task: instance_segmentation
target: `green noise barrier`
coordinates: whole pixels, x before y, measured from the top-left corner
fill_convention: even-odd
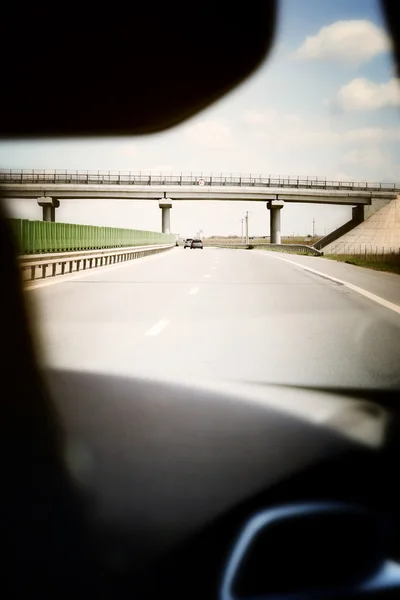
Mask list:
[[[91,250],[135,246],[141,246],[163,244],[171,244],[175,242],[175,235],[148,231],[97,226],[26,220],[28,219],[9,219],[10,224],[18,245],[20,255],[53,252]]]

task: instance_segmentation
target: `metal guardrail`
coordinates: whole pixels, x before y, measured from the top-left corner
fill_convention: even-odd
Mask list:
[[[255,243],[243,244],[238,243],[236,244],[220,244],[222,243],[208,244],[208,245],[222,248],[239,249],[251,249],[261,247],[266,250],[273,251],[290,252],[298,254],[303,254],[315,256],[322,256],[324,253],[313,246],[304,245],[298,244],[275,244],[271,243],[253,242]]]
[[[19,257],[19,264],[23,274],[23,278],[24,282],[30,282],[39,279],[45,279],[50,276],[53,277],[72,273],[135,259],[148,255],[159,253],[174,248],[175,244],[127,247],[122,249],[118,248],[100,251],[84,251],[61,253],[56,253],[41,255],[27,255]],[[37,270],[41,272],[41,277],[37,277]]]
[[[265,249],[270,250],[277,250],[283,252],[293,252],[297,254],[302,254],[316,256],[321,256],[324,254],[323,251],[317,249],[313,246],[304,245],[296,244],[267,244],[269,245],[264,245]]]
[[[182,174],[169,174],[145,172],[117,171],[83,171],[22,169],[22,170],[8,169],[0,169],[0,184],[27,183],[35,184],[46,183],[50,184],[125,185],[162,185],[191,186],[195,185],[206,186],[227,186],[301,189],[359,191],[378,192],[400,192],[400,183],[382,183],[338,181],[329,180],[315,176],[298,177],[288,176],[277,176],[222,174],[206,174],[200,173]]]

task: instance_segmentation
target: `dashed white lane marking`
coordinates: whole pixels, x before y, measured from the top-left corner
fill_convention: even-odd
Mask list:
[[[297,266],[305,270],[323,277],[328,279],[334,282],[339,283],[356,292],[389,309],[399,314],[400,314],[400,306],[370,292],[366,290],[355,285],[335,277],[306,266],[305,266],[300,263],[281,257],[273,256],[273,258],[281,260]]]
[[[165,328],[170,322],[170,320],[166,319],[162,319],[156,323],[147,331],[145,335],[151,336],[155,336],[165,329]]]
[[[216,268],[216,266],[212,266],[211,269],[211,270],[215,270]]]
[[[205,278],[209,278],[210,276],[210,274],[205,274],[204,276]]]
[[[192,288],[189,292],[189,295],[196,295],[198,293],[199,289],[198,287],[196,287]]]

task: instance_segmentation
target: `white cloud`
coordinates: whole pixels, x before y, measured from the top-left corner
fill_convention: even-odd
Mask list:
[[[139,153],[137,147],[135,143],[129,140],[126,141],[114,142],[113,154],[117,153],[122,156],[130,158],[136,158]]]
[[[381,127],[363,127],[356,129],[351,129],[342,131],[334,130],[328,122],[321,122],[320,126],[307,126],[306,124],[297,130],[287,130],[285,134],[290,145],[318,146],[350,144],[348,145],[371,144],[379,144],[392,141],[400,141],[400,127],[385,128]]]
[[[282,121],[284,125],[290,128],[299,128],[304,126],[304,123],[302,118],[295,114],[285,114],[283,117]]]
[[[331,143],[335,138],[339,139],[340,136],[332,131],[327,123],[319,123],[319,126],[313,128],[298,115],[294,113],[282,113],[275,109],[266,109],[263,111],[249,110],[245,112],[243,119],[244,123],[255,129],[254,138],[264,145],[271,144],[275,149],[282,150],[292,146],[296,146]]]
[[[187,127],[184,132],[185,135],[197,144],[213,149],[231,149],[233,145],[233,137],[231,128],[221,119],[211,119],[207,120],[203,120]]]
[[[342,164],[350,167],[357,175],[358,180],[372,181],[386,183],[399,181],[399,166],[397,158],[383,145],[370,145],[350,149],[342,155]]]
[[[271,125],[275,123],[279,117],[278,111],[275,109],[266,109],[262,111],[258,110],[249,110],[245,112],[243,119],[245,124],[252,125]]]
[[[154,173],[162,173],[166,175],[171,174],[176,174],[176,171],[171,164],[161,163],[149,163],[149,164],[146,168],[142,168],[142,171]]]
[[[400,90],[399,79],[393,78],[387,82],[378,84],[364,78],[356,78],[351,81],[340,89],[336,96],[334,104],[343,110],[349,111],[360,110],[371,110],[400,105]]]
[[[391,46],[390,39],[386,32],[368,20],[348,20],[346,21],[338,21],[321,29],[316,35],[307,37],[304,42],[294,53],[295,58],[304,59],[338,60],[344,62],[360,64],[368,61],[377,55],[390,50]]]
[[[301,117],[294,113],[280,113],[277,109],[269,109],[262,110],[247,110],[244,115],[243,120],[245,124],[255,126],[267,126],[270,128],[279,127],[280,130],[282,127],[297,128],[303,126],[303,121]]]
[[[342,135],[345,141],[358,143],[375,142],[396,141],[400,141],[400,127],[394,127],[385,129],[381,127],[366,127],[347,131]]]
[[[383,147],[379,147],[369,146],[371,147],[353,149],[345,154],[342,158],[343,164],[350,165],[356,172],[359,180],[362,180],[363,173],[365,181],[372,181],[384,183],[399,182],[399,163],[397,157],[395,157],[388,150]]]
[[[352,174],[350,174],[346,171],[337,171],[333,173],[332,178],[333,181],[356,181],[357,177]]]
[[[400,126],[384,127],[362,127],[351,129],[337,129],[336,122],[329,119],[320,119],[307,121],[292,113],[285,114],[275,110],[266,109],[265,111],[257,111],[249,110],[244,114],[243,121],[248,124],[254,145],[262,149],[273,147],[275,151],[281,154],[287,154],[295,152],[300,153],[306,157],[311,152],[315,152],[325,156],[328,148],[332,150],[342,148],[344,152],[356,148],[375,148],[379,150],[385,143],[400,141]]]
[[[370,167],[383,166],[387,158],[386,153],[382,151],[379,147],[373,146],[369,146],[362,148],[354,148],[345,153],[343,157],[343,161],[344,163],[361,165]]]

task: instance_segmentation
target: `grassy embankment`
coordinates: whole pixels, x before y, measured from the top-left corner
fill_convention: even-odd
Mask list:
[[[354,265],[381,271],[385,271],[400,274],[400,253],[381,254],[375,253],[377,254],[370,253],[372,254],[362,254],[324,255],[324,258],[343,262]]]

